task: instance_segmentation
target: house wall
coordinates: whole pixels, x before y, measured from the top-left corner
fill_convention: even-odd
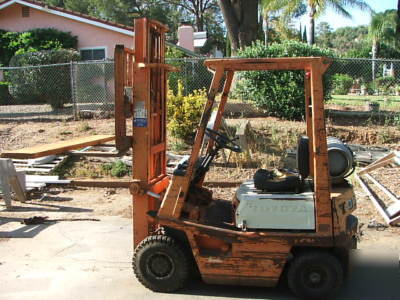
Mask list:
[[[114,48],[116,44],[123,44],[127,47],[134,48],[133,37],[125,34],[113,31],[59,16],[32,8],[30,8],[30,17],[22,17],[21,8],[21,4],[14,4],[1,10],[0,11],[0,29],[11,31],[23,31],[36,28],[55,28],[62,31],[71,32],[73,36],[78,36],[78,49],[83,48],[106,47],[106,58],[113,58],[114,54]]]

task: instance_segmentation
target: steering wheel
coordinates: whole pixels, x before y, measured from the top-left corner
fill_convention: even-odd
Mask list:
[[[219,148],[223,148],[228,149],[234,152],[240,153],[242,150],[240,146],[235,142],[235,139],[230,139],[225,135],[217,131],[211,129],[207,127],[205,130],[206,135],[211,139],[216,142],[216,143]]]

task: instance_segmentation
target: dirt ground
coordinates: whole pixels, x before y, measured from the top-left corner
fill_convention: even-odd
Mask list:
[[[127,189],[74,188],[53,186],[46,189],[42,192],[31,195],[31,199],[26,203],[13,202],[15,206],[12,211],[6,211],[2,201],[0,203],[0,216],[7,218],[25,218],[35,216],[47,216],[51,219],[58,218],[99,218],[103,216],[120,216],[128,218],[132,216],[131,197]],[[8,149],[14,149],[94,134],[112,134],[114,130],[113,120],[88,120],[86,121],[54,122],[16,122],[0,123],[0,151]],[[216,181],[220,180],[241,181],[252,177],[256,167],[271,166],[280,167],[283,150],[297,142],[295,137],[306,130],[301,122],[279,121],[273,118],[257,118],[250,121],[256,132],[268,132],[257,136],[258,139],[265,139],[265,144],[279,141],[279,146],[276,150],[268,147],[259,150],[263,155],[254,155],[258,160],[257,165],[247,169],[242,159],[232,159],[233,163],[227,167],[219,164],[213,166],[206,180]],[[360,225],[360,241],[359,248],[364,249],[379,247],[394,250],[400,254],[400,227],[383,227],[378,224],[385,224],[383,219],[371,203],[363,190],[355,183],[355,190],[357,201],[356,215],[359,219]],[[352,124],[352,121],[342,121],[335,123],[329,120],[327,125],[329,134],[339,137],[350,143],[385,146],[394,149],[399,149],[400,141],[400,130],[395,127],[380,125]],[[215,198],[231,199],[234,193],[235,188],[213,188]],[[229,120],[228,125],[237,126],[243,120]],[[397,172],[394,179],[400,180]],[[258,147],[264,142],[258,141]]]

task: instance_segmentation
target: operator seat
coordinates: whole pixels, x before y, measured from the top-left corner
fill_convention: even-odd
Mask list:
[[[254,185],[256,189],[269,192],[293,192],[298,193],[302,191],[304,184],[304,179],[309,176],[309,138],[306,136],[301,136],[299,139],[296,156],[298,173],[298,176],[288,176],[281,178],[274,178],[274,172],[269,170],[261,169],[257,170],[253,177],[254,181]]]

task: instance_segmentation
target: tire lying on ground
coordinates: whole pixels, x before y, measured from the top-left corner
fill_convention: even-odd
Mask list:
[[[187,281],[189,276],[190,263],[190,259],[180,244],[174,239],[168,236],[162,235],[155,235],[145,238],[137,247],[133,259],[133,270],[138,280],[146,287],[155,292],[173,292],[183,287]]]
[[[288,282],[288,286],[295,295],[302,299],[328,299],[337,292],[343,281],[343,268],[339,260],[334,256],[329,253],[313,251],[314,252],[306,252],[295,256],[294,260],[290,264],[287,276]]]

